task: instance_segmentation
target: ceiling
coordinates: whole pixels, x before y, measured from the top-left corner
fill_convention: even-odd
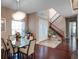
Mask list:
[[[45,10],[52,8],[54,8],[57,12],[61,14],[62,16],[67,17],[77,14],[76,12],[74,13],[71,6],[71,1],[69,0],[20,0],[20,10],[24,12],[29,13],[37,12]],[[2,6],[5,7],[15,10],[17,10],[17,5],[16,0],[2,0],[1,3]]]

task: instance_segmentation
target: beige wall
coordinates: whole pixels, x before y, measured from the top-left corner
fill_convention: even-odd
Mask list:
[[[34,14],[29,14],[28,17],[28,23],[29,27],[28,25],[30,31],[34,33],[35,33],[35,36],[37,40],[39,36],[38,31],[39,27],[37,26],[39,26],[38,21],[39,23],[38,16],[35,14],[37,13],[32,13]]]
[[[1,18],[5,18],[6,20],[6,31],[2,31],[1,33],[1,37],[5,39],[9,38],[8,37],[9,34],[10,36],[11,32],[11,18],[12,20],[11,15],[14,11],[11,10],[7,8],[2,7],[1,10]]]
[[[28,22],[29,26],[29,30],[34,33],[36,34],[37,43],[38,42],[44,40],[48,38],[48,32],[47,34],[48,30],[48,21],[44,19],[39,17],[37,14],[38,13],[35,13],[28,15],[29,17],[28,18],[29,22],[28,20],[29,24]],[[41,27],[42,25],[40,27],[40,24],[44,24],[46,25],[43,27],[47,28],[42,30],[45,31],[46,29],[46,36],[44,32],[42,35],[44,36],[41,36],[40,33],[42,33],[41,29],[42,31]],[[43,23],[42,22],[43,20]]]
[[[4,7],[1,7],[1,18],[5,18],[6,20],[6,31],[2,31],[1,33],[1,37],[5,39],[7,39],[10,34],[11,36],[11,25],[12,15],[15,11],[12,10]],[[27,18],[26,16],[25,21]]]

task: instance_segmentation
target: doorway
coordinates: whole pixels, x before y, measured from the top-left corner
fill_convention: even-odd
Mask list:
[[[75,30],[77,30],[76,25],[77,27],[76,21],[72,21],[74,22],[69,22],[69,44],[70,48],[72,51],[76,51],[77,49],[77,34],[76,36],[77,31]]]
[[[78,25],[77,20],[78,19],[77,14],[76,16],[68,18],[66,18],[66,39],[67,37],[66,41],[69,47],[70,52],[73,53],[71,55],[71,59],[78,59],[78,27],[77,23]]]

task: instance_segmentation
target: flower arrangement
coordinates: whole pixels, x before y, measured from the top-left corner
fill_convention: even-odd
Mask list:
[[[17,31],[15,35],[16,37],[16,41],[20,41],[19,40],[21,37],[20,33],[18,32]]]
[[[29,37],[29,40],[33,40],[34,38],[34,36],[32,32]]]

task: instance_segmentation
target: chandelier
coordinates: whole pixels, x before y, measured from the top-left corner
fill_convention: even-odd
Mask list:
[[[26,14],[23,12],[19,10],[20,6],[20,0],[16,0],[18,5],[18,11],[16,11],[16,12],[12,14],[12,18],[15,20],[21,20],[25,18]]]

